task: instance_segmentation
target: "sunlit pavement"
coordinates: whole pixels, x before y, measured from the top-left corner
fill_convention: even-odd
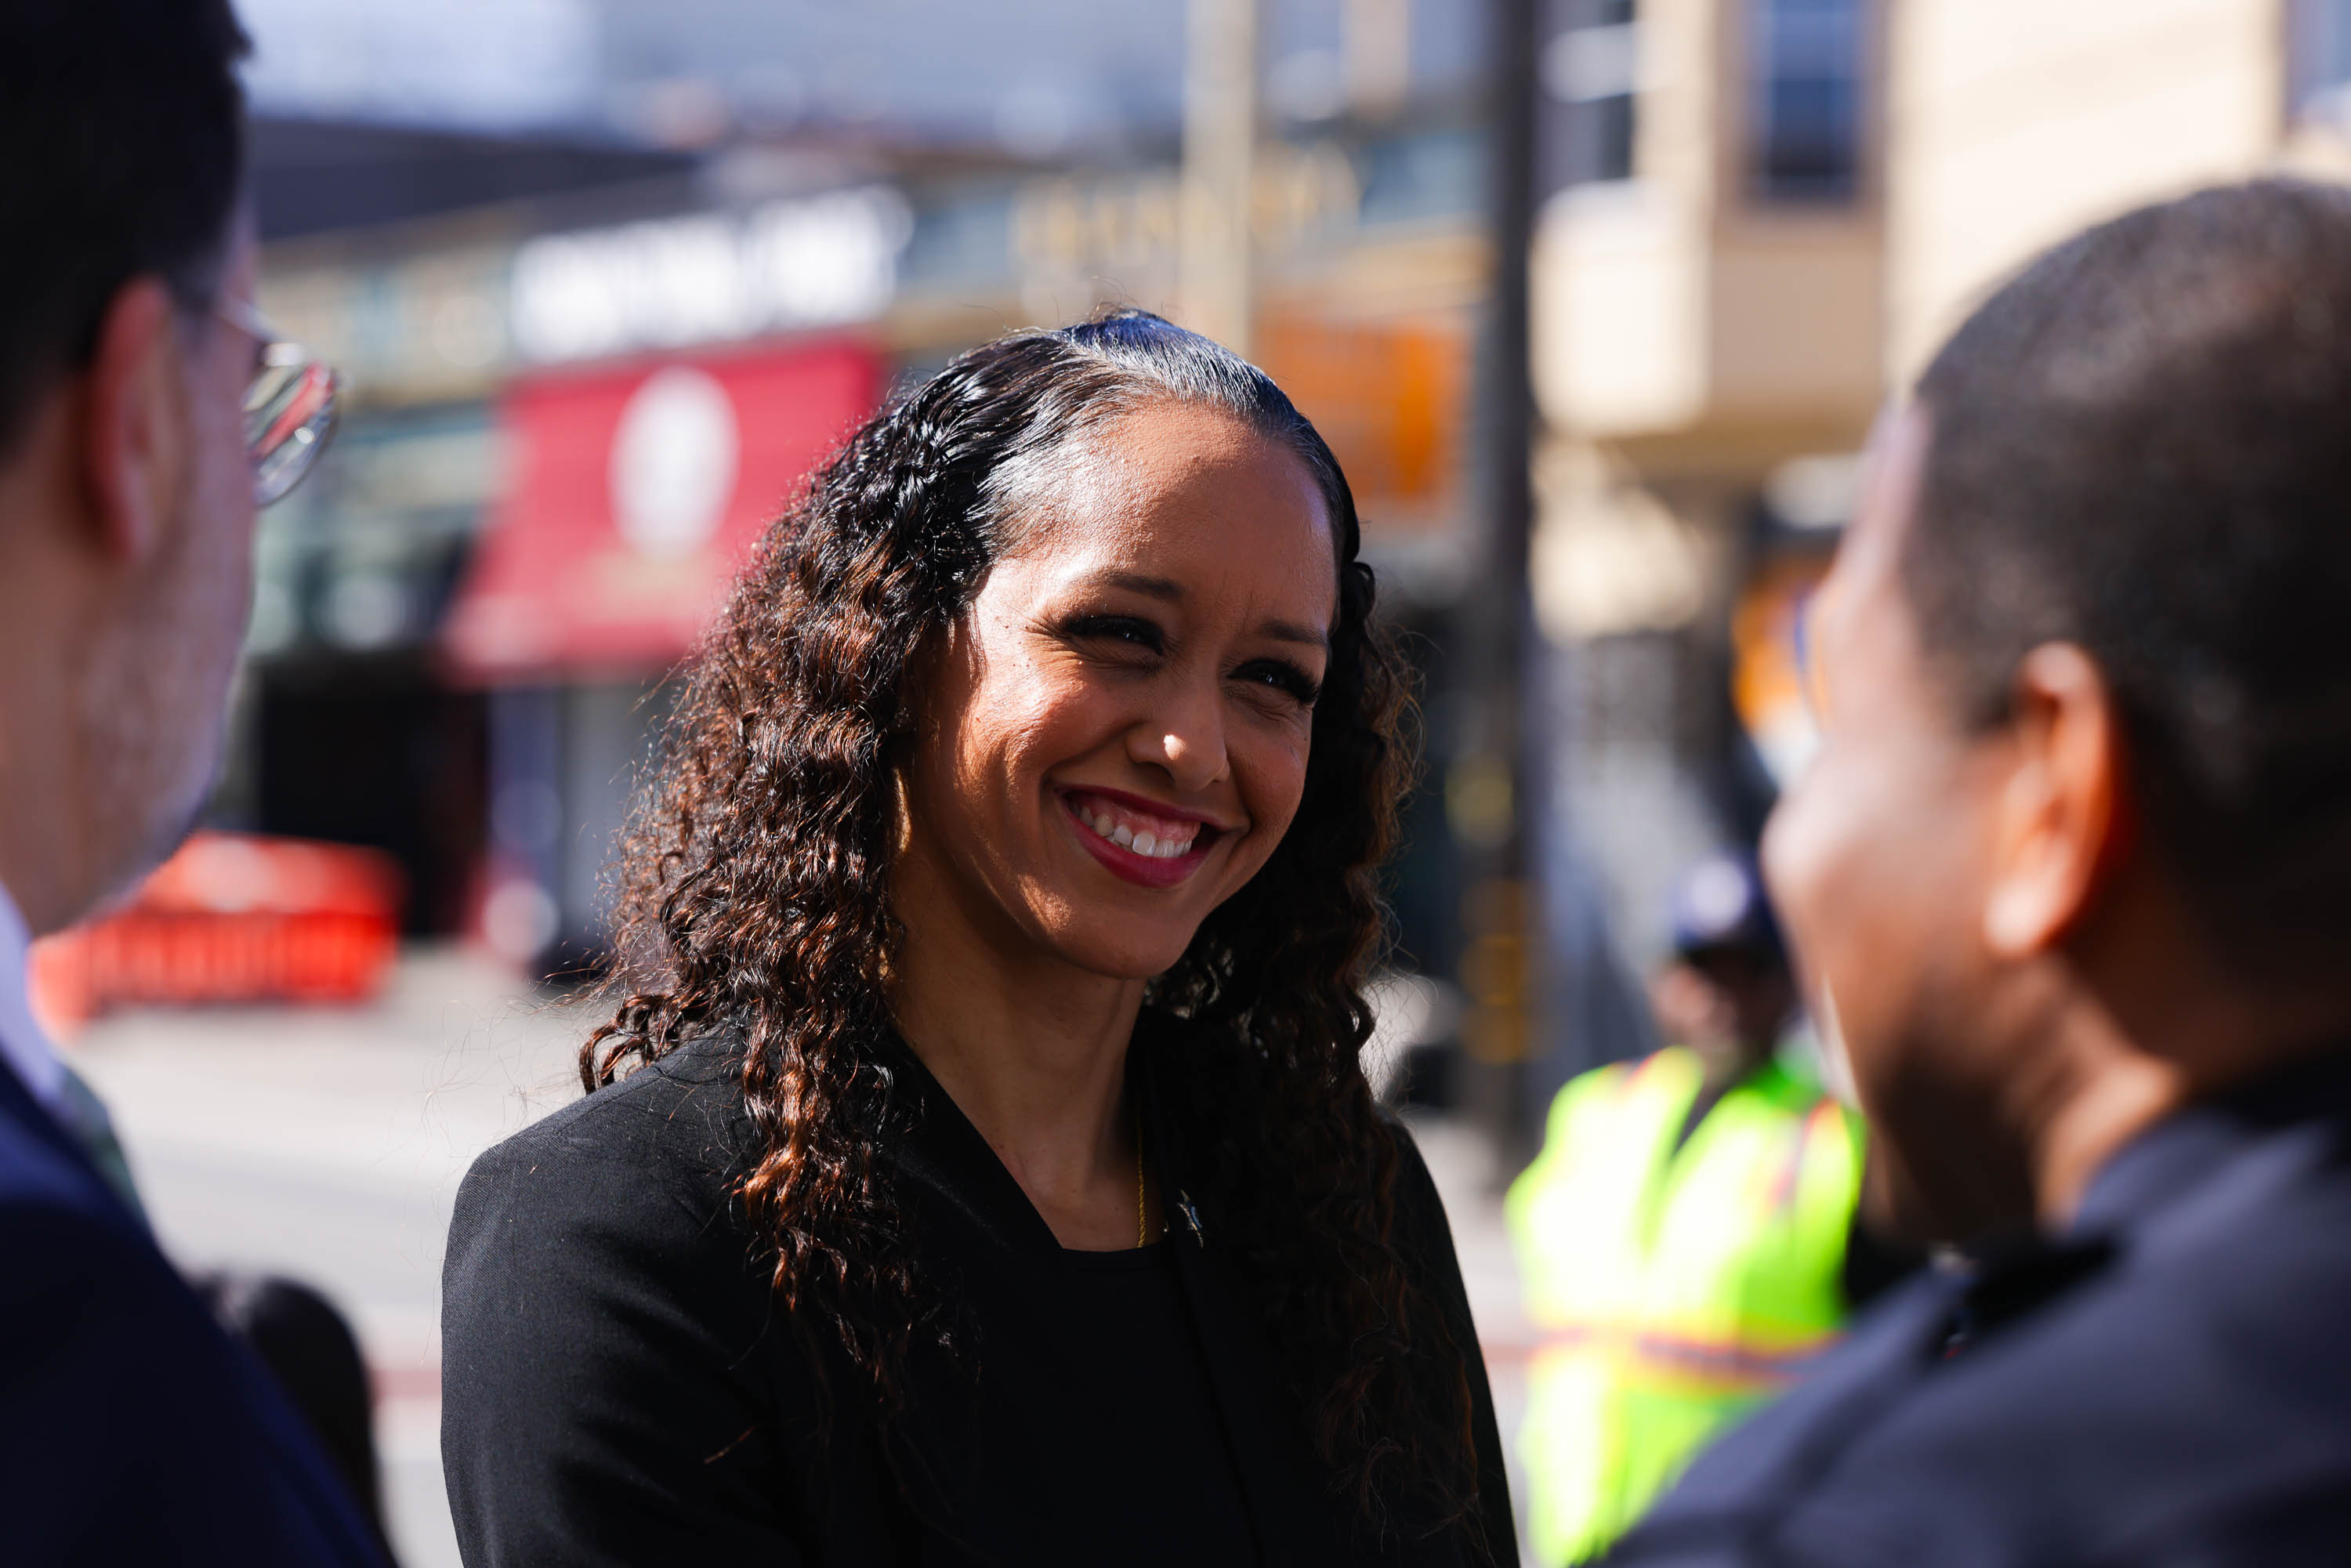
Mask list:
[[[261,1270],[294,1276],[327,1292],[354,1321],[373,1368],[388,1522],[402,1568],[455,1568],[459,1561],[444,1497],[439,1459],[438,1277],[454,1194],[466,1166],[478,1152],[578,1093],[574,1053],[593,1019],[585,1008],[547,1002],[498,968],[455,953],[426,950],[405,958],[382,1000],[361,1009],[251,1009],[128,1012],[95,1022],[75,1045],[74,1059],[110,1106],[164,1247],[186,1268]],[[1484,1145],[1470,1129],[1441,1118],[1415,1118],[1413,1127],[1448,1206],[1506,1435],[1516,1427],[1529,1343]]]

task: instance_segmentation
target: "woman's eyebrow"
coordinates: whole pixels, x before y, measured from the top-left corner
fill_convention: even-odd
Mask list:
[[[1283,621],[1263,622],[1259,629],[1259,634],[1274,640],[1309,646],[1327,653],[1330,648],[1330,638],[1326,632],[1297,622]]]
[[[1172,580],[1138,573],[1112,570],[1092,574],[1081,580],[1090,585],[1124,590],[1171,603],[1180,603],[1186,596],[1182,585]],[[1292,621],[1278,620],[1261,622],[1257,632],[1272,640],[1296,643],[1328,652],[1331,643],[1327,632]]]
[[[1081,580],[1091,585],[1125,590],[1165,601],[1179,602],[1186,596],[1182,586],[1172,580],[1116,570],[1110,570],[1090,575]]]

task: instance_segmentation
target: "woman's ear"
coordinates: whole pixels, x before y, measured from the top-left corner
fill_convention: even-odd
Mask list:
[[[898,686],[897,706],[889,725],[887,748],[893,804],[892,844],[893,856],[905,854],[913,837],[913,769],[917,766],[922,747],[933,738],[937,718],[934,706],[922,701],[924,694],[935,692],[954,644],[969,641],[960,618],[931,624],[919,632],[905,659]]]
[[[1994,954],[2010,959],[2028,956],[2053,947],[2077,925],[2133,847],[2136,815],[2128,792],[2126,741],[2110,687],[2091,656],[2074,643],[2054,643],[2035,648],[2021,662],[2015,679],[2004,766],[2009,770],[1993,806],[1991,872],[1983,913],[1985,942]]]

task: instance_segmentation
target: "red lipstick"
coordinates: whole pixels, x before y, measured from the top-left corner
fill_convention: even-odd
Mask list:
[[[1210,848],[1228,831],[1204,814],[1113,789],[1080,788],[1059,791],[1059,799],[1078,841],[1111,873],[1135,885],[1156,888],[1172,887],[1188,879],[1204,862]],[[1185,841],[1177,836],[1189,831],[1188,842],[1179,853],[1158,852],[1165,843]],[[1112,822],[1113,832],[1129,840],[1124,844],[1107,835],[1095,824]]]

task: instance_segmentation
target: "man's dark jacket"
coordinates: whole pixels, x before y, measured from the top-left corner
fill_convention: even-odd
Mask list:
[[[69,1564],[168,1564],[197,1568],[380,1568],[381,1557],[350,1501],[266,1370],[223,1333],[83,1153],[4,1063],[0,1063],[0,1562],[12,1568]]]
[[[2059,1237],[2019,1249],[1970,1276],[1931,1276],[1888,1298],[1799,1388],[1707,1453],[1609,1562],[1628,1565],[1899,1564],[1907,1568],[2102,1565],[2283,1568],[2351,1563],[2351,1051],[2325,1057],[2170,1117],[2127,1145],[2095,1177],[2074,1222]]]

